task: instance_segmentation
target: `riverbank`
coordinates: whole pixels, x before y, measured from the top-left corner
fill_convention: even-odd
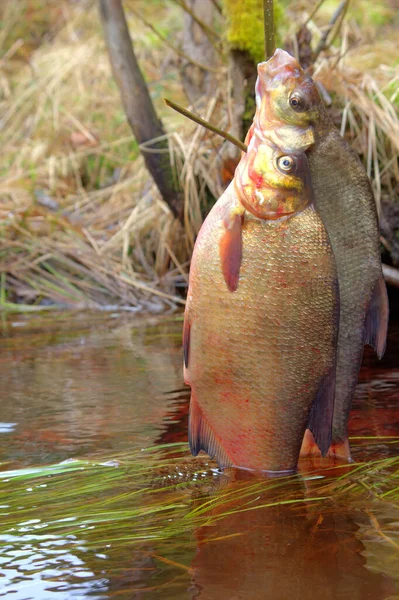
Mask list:
[[[135,48],[157,110],[164,123],[185,198],[184,224],[175,221],[149,176],[123,113],[117,88],[111,74],[95,1],[14,0],[3,8],[0,35],[0,142],[2,150],[0,181],[0,310],[39,310],[46,307],[79,308],[129,307],[133,310],[164,312],[183,305],[188,279],[189,263],[195,237],[207,212],[227,182],[229,167],[222,151],[226,143],[181,118],[163,104],[164,95],[187,106],[180,79],[181,57],[151,30],[126,8]],[[394,266],[399,266],[398,166],[399,132],[397,79],[398,71],[393,7],[388,3],[376,3],[366,16],[357,6],[345,22],[332,49],[319,55],[313,72],[332,98],[331,116],[359,154],[373,182],[377,203],[382,212],[382,259]],[[172,45],[179,46],[183,24],[183,12],[176,2],[156,2],[156,12],[145,2],[135,2],[135,7]],[[227,130],[231,102],[225,66],[220,67],[220,85],[202,113]],[[295,12],[287,7],[287,21],[292,24],[284,34],[289,44],[296,27],[310,15],[311,3],[304,2]],[[322,24],[328,22],[333,9],[328,3],[308,25],[316,42],[322,35]]]

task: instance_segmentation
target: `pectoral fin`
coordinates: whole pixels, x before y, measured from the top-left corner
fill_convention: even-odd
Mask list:
[[[388,298],[387,294],[386,285],[382,275],[381,275],[374,289],[366,317],[365,326],[365,336],[364,343],[372,346],[380,359],[385,351],[389,312]]]
[[[317,394],[312,406],[308,424],[308,428],[312,433],[315,441],[321,452],[322,456],[326,456],[331,443],[332,431],[332,424],[334,408],[335,387],[336,375],[335,365],[324,379]]]
[[[187,370],[188,367],[189,361],[190,338],[190,334],[191,326],[187,312],[185,315],[183,329],[183,346],[184,364]]]
[[[221,237],[219,245],[219,250],[223,275],[228,289],[233,292],[237,289],[239,281],[239,276],[242,258],[242,228],[243,214],[238,214],[233,211],[224,221],[225,230]]]
[[[188,436],[190,449],[193,456],[197,456],[200,450],[204,450],[210,457],[215,459],[220,467],[232,466],[232,463],[204,417],[192,390],[190,403],[189,424],[189,431]]]

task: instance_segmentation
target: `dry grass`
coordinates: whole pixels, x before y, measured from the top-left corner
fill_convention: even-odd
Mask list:
[[[165,310],[182,304],[193,242],[211,201],[222,193],[219,171],[224,143],[174,114],[162,104],[164,94],[186,105],[179,81],[179,57],[131,15],[129,19],[137,53],[157,107],[169,133],[168,140],[185,195],[185,226],[175,222],[147,173],[121,108],[118,91],[112,78],[102,36],[95,1],[15,0],[4,4],[0,34],[0,98],[2,162],[0,168],[0,308],[10,310],[58,305],[100,307],[128,306],[133,309]],[[320,55],[316,65],[316,74],[324,82],[343,115],[342,128],[361,155],[372,178],[378,201],[383,193],[393,196],[399,177],[397,159],[399,133],[397,83],[399,71],[393,67],[394,55],[388,42],[376,46],[375,52],[388,64],[370,64],[370,49],[355,22],[348,20],[335,47]],[[157,2],[156,27],[177,44],[183,13],[176,3]],[[227,72],[220,70],[220,88],[207,105],[206,117],[225,129],[228,125]],[[155,11],[144,2],[133,5],[145,15]],[[317,25],[318,15],[310,23],[316,42],[321,33]],[[301,19],[306,18],[307,3],[300,5]],[[366,61],[367,75],[362,70]]]
[[[194,238],[202,220],[200,207],[205,202],[205,187],[198,189],[198,177],[216,197],[220,192],[214,181],[210,142],[203,144],[204,132],[198,130],[189,142],[179,135],[181,120],[171,119],[170,145],[182,176],[187,202],[185,231],[172,217],[144,168],[137,145],[124,118],[116,86],[113,82],[94,4],[64,2],[60,29],[53,39],[41,43],[30,55],[27,63],[14,59],[11,50],[3,61],[1,75],[2,98],[0,108],[2,115],[1,143],[3,150],[2,176],[0,180],[1,271],[8,274],[3,280],[3,307],[8,307],[13,298],[28,304],[49,300],[60,304],[99,306],[120,304],[159,310],[184,302],[176,294],[176,287],[186,286],[189,259]],[[167,70],[168,88],[179,95],[177,63],[173,54],[160,53],[153,39],[149,48],[141,26],[133,22],[132,29],[144,70],[154,82],[150,87],[157,105],[163,112],[161,73]],[[17,0],[4,16],[11,22],[14,14],[20,14],[29,3],[25,0]],[[36,2],[37,10],[46,2]]]
[[[372,62],[367,66],[369,47],[359,48],[355,45],[355,37],[354,25],[350,22],[343,25],[341,45],[321,58],[316,66],[315,73],[317,77],[335,95],[338,106],[342,108],[340,119],[340,133],[346,136],[351,145],[363,159],[368,175],[372,181],[378,209],[380,209],[382,193],[388,194],[392,199],[397,199],[399,178],[398,154],[399,150],[399,131],[398,94],[399,66],[394,66],[394,43],[388,40],[384,46],[376,46],[372,54]]]

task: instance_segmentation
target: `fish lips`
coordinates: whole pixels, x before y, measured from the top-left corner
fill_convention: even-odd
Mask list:
[[[263,85],[265,87],[275,87],[288,79],[297,78],[301,77],[303,75],[303,71],[296,59],[287,52],[281,49],[276,49],[272,57],[268,61],[259,63],[257,68],[258,72],[258,79],[256,84],[256,88]],[[262,92],[261,88],[255,92]]]

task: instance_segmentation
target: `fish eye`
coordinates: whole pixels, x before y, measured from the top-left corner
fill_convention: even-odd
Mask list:
[[[295,111],[300,112],[305,110],[306,109],[306,105],[305,101],[303,97],[300,93],[296,92],[293,92],[290,97],[289,99],[289,103],[290,105]]]
[[[295,167],[295,163],[294,159],[290,156],[283,156],[278,158],[277,163],[278,168],[282,171],[286,173],[287,173],[291,172],[294,168]]]

